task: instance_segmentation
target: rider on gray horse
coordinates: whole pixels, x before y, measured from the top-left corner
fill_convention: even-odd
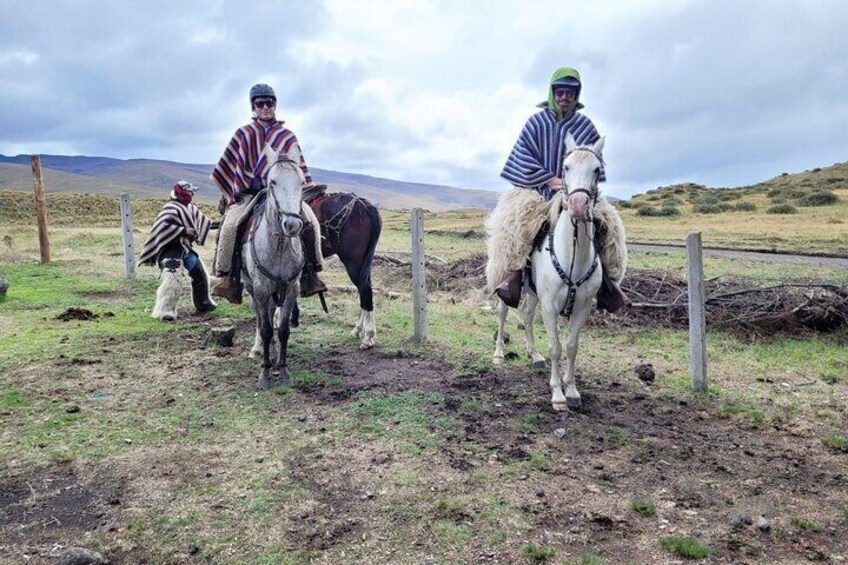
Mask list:
[[[503,194],[487,229],[489,233],[489,263],[487,267],[487,284],[508,306],[515,307],[519,304],[522,286],[522,272],[536,236],[544,221],[549,207],[547,203],[554,192],[562,189],[562,166],[565,155],[565,139],[570,133],[578,146],[594,144],[600,136],[589,118],[577,111],[584,107],[579,101],[582,84],[578,70],[563,66],[553,73],[548,90],[548,99],[537,106],[545,108],[528,119],[500,175],[515,186],[514,190]],[[595,213],[596,243],[603,267],[603,281],[598,296],[598,307],[614,312],[629,302],[618,286],[624,274],[626,259],[621,221],[615,209],[605,201],[600,201]],[[606,180],[603,163],[597,173],[599,183]]]
[[[251,88],[249,97],[254,116],[251,122],[236,131],[211,175],[212,180],[222,193],[222,212],[224,216],[219,235],[214,267],[216,276],[212,283],[212,294],[236,303],[241,303],[241,286],[238,269],[233,267],[238,251],[237,234],[240,223],[249,213],[254,196],[263,189],[268,170],[272,164],[268,157],[268,148],[275,154],[285,153],[298,144],[295,134],[275,118],[276,97],[272,88],[265,84],[256,84]],[[301,235],[305,254],[306,262],[301,275],[301,295],[305,297],[327,291],[326,285],[316,275],[323,268],[320,246],[320,230],[310,210],[304,205],[305,224]],[[301,152],[300,166],[306,180],[304,188],[312,187],[313,181]]]

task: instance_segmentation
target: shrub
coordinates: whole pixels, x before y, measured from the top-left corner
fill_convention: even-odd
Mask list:
[[[779,203],[781,204],[776,204],[767,209],[766,212],[770,214],[793,214],[797,212],[795,207],[787,203]]]
[[[673,205],[665,205],[661,208],[657,208],[652,206],[642,206],[637,209],[637,216],[655,217],[680,215],[680,211]]]
[[[794,199],[803,197],[809,194],[808,191],[797,187],[787,187],[775,188],[768,191],[766,196],[772,199]]]
[[[618,208],[625,209],[629,209],[633,207],[633,203],[630,201],[621,201],[617,203],[614,205]]]
[[[532,563],[544,563],[552,559],[556,554],[555,550],[541,546],[538,546],[532,542],[530,542],[524,547],[523,552],[524,556]]]
[[[741,201],[743,202],[737,202],[734,208],[737,211],[756,211],[756,205],[750,202]]]
[[[829,191],[818,191],[807,195],[797,200],[798,204],[802,206],[822,206],[831,205],[839,201],[839,199],[837,195]]]
[[[702,203],[693,206],[693,212],[697,213],[706,214],[713,214],[727,211],[732,207],[728,204],[724,203],[710,203],[708,204]]]

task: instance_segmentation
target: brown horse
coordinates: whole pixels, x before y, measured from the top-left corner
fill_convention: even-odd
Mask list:
[[[322,244],[322,254],[326,258],[337,254],[358,291],[361,310],[356,324],[350,335],[354,337],[362,337],[361,349],[367,349],[374,346],[376,332],[373,317],[373,294],[371,280],[371,266],[383,223],[377,208],[367,200],[352,193],[325,193],[326,187],[319,185],[317,194],[311,197],[307,195],[305,199],[315,214],[321,226]]]

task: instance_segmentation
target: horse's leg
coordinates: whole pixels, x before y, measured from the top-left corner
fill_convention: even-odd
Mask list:
[[[579,409],[582,405],[581,397],[576,387],[575,372],[575,364],[578,347],[579,337],[580,332],[588,317],[591,311],[591,298],[578,309],[576,307],[569,321],[569,334],[566,346],[566,361],[564,370],[562,372],[568,409]]]
[[[351,337],[358,337],[362,336],[364,328],[364,310],[360,309],[360,312],[356,323],[353,329],[350,333]]]
[[[257,331],[262,343],[262,369],[257,384],[257,388],[264,390],[270,388],[270,381],[269,377],[271,365],[270,351],[273,334],[273,321],[271,312],[266,298],[265,307],[263,307],[261,301],[256,301],[257,306],[255,308],[257,319]]]
[[[360,347],[363,349],[369,349],[375,345],[376,341],[376,330],[373,318],[373,311],[363,311],[364,327],[364,333],[363,342]]]
[[[534,368],[540,369],[545,367],[546,362],[543,356],[537,351],[533,326],[537,309],[538,299],[537,295],[532,292],[528,292],[524,306],[524,313],[525,347],[527,355],[531,360],[532,366]]]
[[[542,315],[549,341],[551,371],[551,375],[549,383],[552,393],[552,406],[554,410],[561,411],[566,409],[566,398],[562,389],[562,380],[560,375],[561,365],[561,344],[559,335],[558,318],[558,312],[549,299],[542,302]]]
[[[291,376],[287,366],[287,347],[290,334],[290,325],[292,312],[296,304],[296,298],[299,292],[292,292],[292,288],[289,288],[284,299],[283,304],[279,310],[280,315],[279,325],[277,329],[277,337],[279,341],[279,354],[277,358],[276,368],[279,374],[277,382],[279,386],[291,386]]]
[[[493,356],[493,362],[496,366],[504,363],[504,328],[509,308],[504,302],[498,299],[498,320],[495,344],[495,350]]]

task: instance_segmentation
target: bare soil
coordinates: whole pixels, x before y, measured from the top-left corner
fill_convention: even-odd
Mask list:
[[[451,367],[443,362],[398,351],[335,349],[308,360],[294,358],[292,363],[319,366],[333,379],[294,387],[290,407],[309,434],[324,434],[326,412],[348,407],[362,398],[434,392],[441,401],[427,405],[428,421],[442,436],[436,455],[427,462],[432,474],[421,476],[416,488],[446,497],[488,496],[519,510],[527,526],[523,537],[493,547],[484,536],[473,538],[461,552],[463,562],[515,563],[526,540],[534,540],[565,555],[588,548],[613,563],[672,562],[674,558],[660,549],[657,538],[674,533],[697,536],[714,551],[704,563],[770,563],[837,562],[848,554],[848,539],[843,511],[847,503],[848,454],[825,447],[809,427],[792,424],[761,428],[717,415],[709,401],[662,397],[633,373],[608,376],[585,374],[578,378],[585,407],[579,412],[552,412],[546,372],[517,366],[499,373]],[[134,470],[114,463],[59,465],[0,478],[0,556],[14,559],[30,554],[32,563],[51,563],[50,547],[82,544],[97,531],[114,564],[149,562],[145,548],[125,544],[120,537],[127,527],[122,508],[153,505],[151,490],[140,488],[149,473],[187,484],[205,480],[201,468],[215,469],[214,461],[202,460],[191,466],[138,463]],[[317,553],[344,546],[369,559],[353,558],[357,562],[420,562],[421,550],[437,555],[440,547],[424,540],[417,553],[381,555],[378,526],[391,506],[420,503],[420,499],[374,501],[385,495],[368,493],[370,483],[410,456],[391,446],[348,442],[322,454],[315,446],[288,454],[288,478],[309,494],[301,505],[279,509],[294,526],[284,531],[286,545]],[[484,524],[481,506],[472,504],[442,511],[439,516],[475,528]],[[190,378],[209,357],[209,350],[199,349],[172,363],[178,378]],[[633,499],[649,500],[657,505],[657,517],[642,517],[629,509]],[[817,532],[792,525],[788,516],[815,516],[823,527]],[[214,386],[253,386],[253,378],[242,376]],[[396,528],[428,529],[411,518],[396,524]],[[759,531],[755,522],[761,514],[771,523],[770,531]],[[436,424],[445,417],[459,424],[446,431]],[[743,513],[754,517],[753,526],[739,520]],[[844,415],[845,405],[829,407]],[[171,562],[185,562],[189,551]],[[492,480],[479,483],[480,473]]]

